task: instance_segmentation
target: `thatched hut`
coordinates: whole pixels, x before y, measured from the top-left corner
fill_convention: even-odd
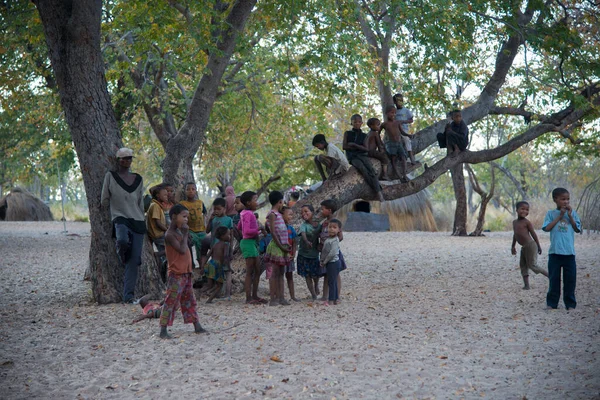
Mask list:
[[[54,219],[49,207],[41,200],[25,190],[18,187],[14,187],[9,194],[0,199],[0,220],[11,221],[53,221]]]
[[[370,202],[370,213],[388,214],[390,225],[390,231],[437,231],[437,226],[433,214],[427,191],[422,191],[412,195],[394,200],[381,203],[377,201]],[[335,217],[345,224],[348,212],[361,211],[365,212],[363,200],[356,200],[337,211]]]

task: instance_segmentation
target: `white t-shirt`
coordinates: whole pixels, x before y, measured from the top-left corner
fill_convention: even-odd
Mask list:
[[[347,171],[349,168],[349,164],[347,159],[345,155],[338,147],[334,145],[329,143],[327,147],[327,156],[335,159],[339,161],[343,170],[343,172]],[[336,173],[340,173],[339,169]]]
[[[413,115],[411,111],[405,107],[396,110],[396,118],[395,116],[396,121],[403,120],[409,120],[413,119]],[[405,124],[401,124],[402,129],[407,133],[411,133],[409,131],[409,124],[407,123],[403,123]]]

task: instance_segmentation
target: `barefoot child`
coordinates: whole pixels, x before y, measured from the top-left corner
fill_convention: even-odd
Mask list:
[[[160,317],[160,338],[171,339],[166,326],[172,326],[176,311],[181,305],[181,311],[183,315],[184,323],[193,323],[195,332],[200,333],[205,332],[199,322],[196,310],[196,301],[192,285],[192,258],[190,249],[188,245],[189,239],[189,229],[187,224],[189,216],[187,209],[179,203],[170,209],[171,223],[165,237],[168,266],[168,274],[166,294]]]
[[[314,209],[309,203],[301,208],[303,222],[299,229],[300,237],[297,261],[297,266],[298,274],[305,278],[307,286],[313,300],[317,299],[318,294],[319,277],[321,276],[319,272],[320,267],[318,246],[319,244],[319,224],[313,221]]]
[[[212,208],[213,208],[213,213],[207,225],[207,233],[212,233],[211,248],[219,241],[215,234],[219,227],[224,227],[230,230],[233,229],[233,223],[231,217],[225,215],[226,209],[226,199],[219,197],[214,200]],[[228,299],[231,295],[231,272],[229,263],[223,265],[225,269],[226,292],[225,294]],[[232,258],[232,248],[229,240],[227,243],[227,249],[230,261]],[[209,276],[209,290],[212,289],[213,283]]]
[[[520,267],[524,285],[523,290],[530,290],[529,281],[529,276],[528,271],[529,269],[538,274],[540,273],[548,277],[548,273],[537,266],[537,255],[542,254],[542,250],[539,241],[532,224],[527,218],[529,211],[529,205],[526,201],[521,201],[516,204],[518,219],[513,221],[513,227],[514,233],[511,248],[511,253],[516,256],[517,252],[515,246],[517,242],[522,246],[520,258]]]
[[[211,292],[208,293],[209,297],[206,303],[212,303],[213,299],[220,293],[223,283],[226,279],[226,270],[229,271],[229,275],[231,275],[229,266],[230,260],[229,244],[231,239],[231,229],[224,226],[219,226],[213,234],[217,241],[212,247],[211,252],[211,258],[207,264],[209,268],[208,277],[212,279],[215,285]]]
[[[283,194],[278,191],[274,191],[269,194],[269,198],[272,208],[267,215],[267,223],[273,239],[268,244],[264,258],[266,269],[266,276],[269,281],[270,295],[269,306],[284,305],[291,305],[284,298],[283,294],[284,284],[283,280],[285,267],[290,262],[290,249],[287,228],[281,213],[283,206]]]
[[[240,214],[240,219],[237,228],[241,233],[242,238],[240,242],[240,248],[243,256],[246,262],[246,273],[244,285],[246,294],[246,304],[260,304],[268,302],[258,297],[258,288],[260,276],[260,270],[258,260],[259,253],[258,248],[257,241],[259,237],[259,228],[254,212],[257,208],[258,197],[255,192],[247,191],[241,195],[240,200],[244,208]]]
[[[562,268],[564,295],[563,299],[566,309],[575,309],[577,304],[575,296],[576,278],[576,266],[574,242],[574,233],[581,232],[581,222],[579,217],[570,205],[570,194],[565,188],[557,188],[552,191],[552,196],[557,208],[547,212],[542,228],[546,232],[550,232],[550,243],[548,263],[549,285],[546,302],[549,308],[556,309],[560,298],[561,268]]]
[[[297,233],[293,226],[290,224],[293,216],[293,212],[291,208],[287,207],[283,207],[283,218],[287,228],[288,239],[288,243],[290,250],[289,256],[290,260],[285,267],[285,277],[287,281],[289,291],[291,300],[298,302],[301,301],[295,297],[295,289],[293,279],[293,273],[295,270],[295,265],[294,258],[296,253],[297,245]]]
[[[338,286],[338,278],[341,266],[339,256],[340,252],[338,234],[341,228],[341,222],[336,219],[330,219],[328,226],[328,238],[325,240],[321,254],[321,259],[320,264],[322,269],[325,267],[328,285],[328,298],[324,300],[324,305],[328,306],[330,301],[335,305],[337,305],[337,301],[339,297]]]
[[[406,172],[406,162],[407,154],[402,143],[401,135],[407,135],[401,128],[401,124],[395,120],[396,110],[396,106],[391,105],[386,108],[386,121],[381,125],[381,129],[386,131],[386,150],[390,157],[392,162],[392,168],[400,180],[405,182],[407,181]],[[398,166],[398,162],[400,163],[400,167]]]
[[[143,312],[134,319],[131,324],[134,324],[141,321],[145,319],[160,318],[163,302],[150,302],[150,295],[146,295],[139,299],[139,304],[142,308]]]
[[[179,202],[189,210],[189,232],[191,241],[196,251],[196,257],[200,267],[202,264],[202,255],[201,246],[202,240],[206,237],[205,216],[207,211],[206,208],[201,200],[197,198],[197,185],[193,182],[188,182],[185,186],[185,195],[186,199]]]
[[[385,148],[380,136],[381,122],[376,118],[371,118],[367,121],[367,125],[370,129],[366,141],[366,145],[369,157],[378,159],[381,163],[382,169],[380,180],[389,180],[387,169],[389,161]]]

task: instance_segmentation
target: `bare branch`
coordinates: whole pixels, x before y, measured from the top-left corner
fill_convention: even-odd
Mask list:
[[[499,164],[494,161],[491,161],[490,164],[495,168],[499,170],[505,174],[514,185],[517,190],[521,196],[522,199],[527,199],[528,197],[526,192],[519,181],[514,176],[507,168]]]
[[[190,11],[189,8],[174,0],[168,0],[170,6],[179,11],[186,20],[187,24],[189,25],[191,24],[193,20],[193,16]]]

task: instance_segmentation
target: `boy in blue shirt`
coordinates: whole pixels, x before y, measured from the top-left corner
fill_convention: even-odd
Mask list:
[[[546,301],[549,308],[556,309],[560,298],[561,266],[563,269],[563,277],[564,303],[567,310],[576,308],[575,290],[576,284],[576,266],[574,242],[574,233],[581,232],[581,223],[579,217],[569,204],[570,200],[570,193],[565,188],[555,188],[552,193],[553,200],[558,207],[547,212],[542,228],[546,232],[550,232],[550,243],[548,264],[549,282],[549,288]]]

